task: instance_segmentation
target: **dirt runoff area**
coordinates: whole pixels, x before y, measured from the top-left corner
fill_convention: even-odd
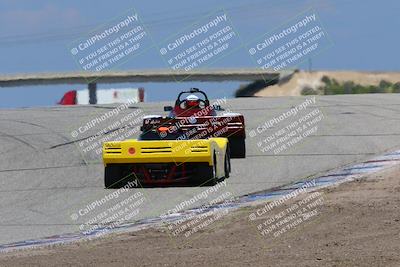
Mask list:
[[[90,241],[30,250],[17,251],[0,254],[0,266],[400,266],[400,167],[397,166],[380,173],[368,176],[358,180],[318,191],[305,193],[284,202],[272,208],[265,203],[231,212],[204,229],[189,237],[181,236],[173,237],[163,229],[117,234]],[[251,214],[258,215],[250,221]]]

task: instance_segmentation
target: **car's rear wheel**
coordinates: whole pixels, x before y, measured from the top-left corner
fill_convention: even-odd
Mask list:
[[[124,170],[123,166],[121,166],[117,164],[109,164],[109,165],[105,167],[105,171],[104,178],[105,187],[111,189],[120,188],[127,184],[127,182],[131,179],[124,173],[123,169]]]
[[[246,156],[246,151],[245,138],[239,137],[231,137],[233,138],[229,138],[230,150],[230,157],[233,158],[245,158]]]
[[[225,169],[225,178],[229,178],[230,176],[231,169],[230,156],[230,152],[228,148],[225,155],[224,171]]]
[[[216,156],[214,153],[214,159],[212,167],[207,164],[200,165],[198,168],[198,173],[197,178],[198,176],[198,181],[200,181],[201,185],[214,185],[218,182],[217,173],[217,167]]]

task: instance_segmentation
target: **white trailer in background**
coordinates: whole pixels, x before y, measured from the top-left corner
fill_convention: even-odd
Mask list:
[[[144,88],[119,88],[117,89],[97,89],[97,104],[105,104],[124,103],[128,103],[128,99],[131,102],[144,102]],[[86,89],[77,91],[77,104],[89,104],[89,91]],[[141,92],[139,91],[143,91],[143,95],[141,98]]]
[[[144,94],[144,88],[119,88],[115,89],[111,88],[109,89],[97,89],[96,94],[97,104],[111,104],[118,103],[139,102],[144,102],[145,95]],[[58,104],[63,105],[82,105],[89,104],[89,89],[77,90],[79,91],[74,90],[66,92],[63,97]]]

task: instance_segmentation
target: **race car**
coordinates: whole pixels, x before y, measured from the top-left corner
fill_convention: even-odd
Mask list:
[[[213,185],[223,178],[228,178],[231,170],[228,141],[228,138],[210,138],[201,140],[153,140],[149,141],[132,139],[130,140],[107,142],[103,143],[103,160],[105,168],[105,174],[104,179],[106,188],[119,188],[126,185],[131,181],[139,181],[141,187],[153,184],[161,185],[188,182],[197,185]]]
[[[170,106],[164,107],[164,111],[169,111],[168,116],[154,115],[145,117],[143,121],[141,139],[150,140],[158,139],[162,140],[164,137],[161,135],[159,130],[161,126],[170,135],[177,135],[181,139],[185,140],[196,139],[206,139],[212,137],[225,137],[229,139],[230,158],[245,158],[246,154],[245,137],[246,138],[244,116],[238,113],[234,113],[225,111],[218,115],[216,111],[223,111],[220,105],[211,105],[206,93],[196,88],[192,88],[188,91],[182,91],[176,99],[174,107]]]
[[[190,182],[199,185],[208,185],[217,183],[221,179],[228,178],[231,170],[230,159],[232,155],[236,157],[245,157],[244,133],[244,119],[242,115],[235,113],[228,113],[218,116],[216,111],[221,111],[221,106],[211,104],[206,94],[198,89],[193,88],[189,91],[184,91],[179,94],[174,107],[165,107],[164,111],[170,111],[169,115],[164,117],[157,115],[146,116],[143,120],[142,131],[138,139],[108,142],[103,144],[103,160],[105,167],[105,188],[118,188],[125,185],[130,181],[139,181],[142,186],[154,184],[158,185]]]

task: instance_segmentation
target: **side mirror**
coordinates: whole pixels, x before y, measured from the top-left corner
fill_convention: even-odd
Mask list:
[[[172,111],[173,109],[173,107],[171,106],[164,106],[164,111]]]
[[[213,109],[217,111],[221,111],[222,109],[220,105],[213,105]]]

